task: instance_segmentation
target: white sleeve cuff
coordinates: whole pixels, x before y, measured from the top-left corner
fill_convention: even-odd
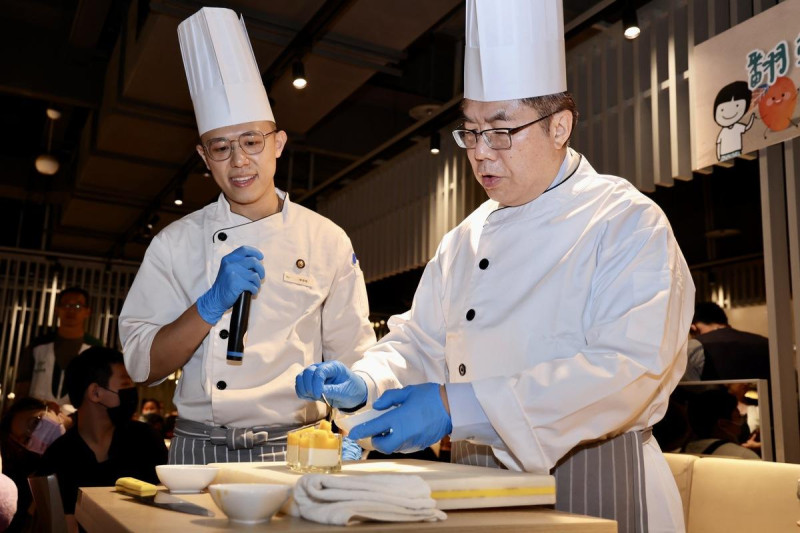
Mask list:
[[[449,383],[445,385],[451,416],[451,420],[453,427],[451,434],[451,441],[467,440],[471,442],[493,446],[505,447],[501,439],[493,427],[476,396],[471,383]]]

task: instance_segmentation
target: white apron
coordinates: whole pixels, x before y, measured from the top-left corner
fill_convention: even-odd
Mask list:
[[[52,385],[53,375],[56,359],[54,348],[54,342],[50,342],[35,346],[32,351],[34,362],[29,394],[32,397],[40,399],[44,401],[51,401],[63,405],[69,404],[69,398],[64,383],[65,373],[63,368],[62,370],[56,395],[53,394]],[[78,352],[81,353],[91,346],[83,342]]]

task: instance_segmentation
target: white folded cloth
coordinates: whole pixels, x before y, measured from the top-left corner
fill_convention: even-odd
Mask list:
[[[290,508],[290,514],[321,523],[336,525],[347,525],[360,521],[383,521],[392,522],[433,521],[446,519],[446,514],[435,508],[435,501],[430,496],[430,488],[421,477],[407,474],[372,474],[360,476],[343,476],[319,474],[306,474],[299,479],[294,490],[294,503]]]

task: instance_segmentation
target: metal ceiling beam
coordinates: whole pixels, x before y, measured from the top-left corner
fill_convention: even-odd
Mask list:
[[[122,253],[126,244],[131,241],[134,236],[140,229],[144,227],[154,214],[160,210],[168,210],[161,205],[167,197],[174,192],[175,189],[182,184],[192,170],[197,167],[200,161],[199,155],[195,152],[190,156],[172,178],[153,199],[149,204],[142,212],[135,222],[129,226],[127,230],[119,236],[114,244],[109,249],[105,255],[110,259],[118,258]]]
[[[390,149],[398,143],[405,141],[422,130],[430,130],[432,122],[446,122],[445,117],[454,115],[463,99],[463,95],[459,94],[440,107],[438,111],[406,128],[358,160],[318,185],[296,200],[296,203],[301,203],[312,198],[333,185],[379,157],[382,153]]]
[[[75,12],[68,41],[70,45],[80,48],[92,48],[96,47],[101,35],[112,4],[107,0],[79,0]]]
[[[268,92],[273,82],[278,79],[285,70],[291,67],[292,62],[297,59],[301,59],[304,54],[310,52],[315,43],[321,40],[323,35],[355,4],[355,0],[327,0],[296,35],[292,39],[279,55],[263,73],[262,78]]]
[[[115,193],[111,191],[94,190],[82,188],[72,192],[71,198],[108,205],[138,209],[147,209],[151,207],[152,203],[150,200],[139,197],[135,197],[121,193]],[[175,204],[168,204],[158,210],[183,216],[193,211],[188,208],[180,208],[173,205]]]

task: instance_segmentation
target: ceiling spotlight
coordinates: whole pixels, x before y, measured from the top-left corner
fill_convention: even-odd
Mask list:
[[[61,115],[60,111],[54,108],[47,108],[46,113],[47,117],[52,120],[56,120],[60,119]]]
[[[638,22],[637,13],[635,7],[627,4],[623,11],[622,20],[625,38],[632,40],[638,37],[641,32]]]
[[[293,79],[293,85],[295,88],[300,90],[305,88],[307,85],[307,81],[304,70],[304,66],[302,61],[298,60],[293,63],[292,67]]]
[[[440,153],[440,134],[437,132],[433,132],[430,137],[430,153],[435,155]]]
[[[147,229],[152,231],[152,230],[159,220],[159,216],[155,213],[150,219],[146,225]]]
[[[174,202],[175,205],[179,206],[183,205],[183,187],[181,186],[176,189],[176,190]]]

